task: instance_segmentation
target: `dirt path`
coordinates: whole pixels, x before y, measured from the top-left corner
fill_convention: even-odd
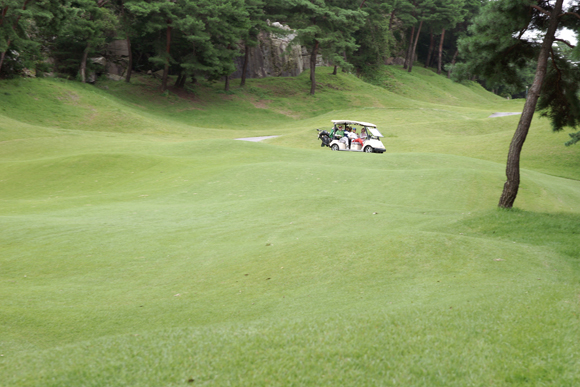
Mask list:
[[[497,112],[499,113],[495,113],[489,116],[488,118],[501,117],[515,115],[521,115],[521,112]]]
[[[261,136],[259,137],[253,137],[241,138],[237,138],[234,140],[249,141],[254,142],[258,142],[266,139],[278,137],[280,136]]]

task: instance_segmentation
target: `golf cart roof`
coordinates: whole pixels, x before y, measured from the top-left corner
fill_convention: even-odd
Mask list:
[[[371,123],[363,122],[348,120],[332,120],[333,124],[338,125],[357,125],[365,127],[369,127],[376,128],[376,125]]]
[[[376,125],[371,123],[363,122],[348,120],[332,120],[333,124],[336,125],[356,125],[366,127],[367,129],[373,136],[378,137],[385,137],[376,129]]]

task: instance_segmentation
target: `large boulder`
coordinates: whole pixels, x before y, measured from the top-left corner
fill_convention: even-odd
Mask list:
[[[106,66],[108,74],[115,75],[121,77],[123,77],[127,71],[129,58],[129,48],[126,39],[122,39],[118,40],[114,40],[106,46],[106,54],[107,62]]]
[[[405,58],[401,57],[390,57],[385,60],[385,64],[388,65],[403,65],[405,61]]]
[[[310,67],[310,53],[303,47],[292,42],[296,36],[288,26],[281,25],[280,23],[273,23],[273,25],[281,28],[287,31],[287,34],[278,34],[266,32],[261,32],[258,36],[258,46],[249,48],[248,63],[246,73],[246,78],[257,78],[287,76],[296,76]],[[236,58],[236,66],[237,70],[231,75],[231,78],[241,78],[244,59],[244,54],[245,47],[241,45],[239,46],[242,56]],[[317,66],[327,65],[320,54],[317,59]]]

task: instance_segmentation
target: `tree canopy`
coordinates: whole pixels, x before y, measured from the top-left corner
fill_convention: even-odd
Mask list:
[[[126,80],[130,81],[132,70],[163,71],[161,89],[166,90],[169,74],[176,77],[176,86],[183,87],[186,79],[196,80],[198,76],[210,80],[226,79],[226,88],[230,75],[236,70],[235,57],[244,55],[247,64],[248,49],[257,45],[260,32],[272,32],[280,22],[309,53],[309,63],[304,67],[311,69],[311,94],[316,90],[315,71],[320,56],[344,71],[372,72],[390,56],[405,56],[414,60],[416,49],[424,56],[422,42],[431,31],[451,28],[459,21],[465,21],[466,13],[462,11],[465,3],[477,3],[485,0],[362,0],[355,2],[343,0],[45,0],[0,0],[0,77],[15,76],[25,68],[41,70],[53,65],[56,72],[85,81],[91,68],[96,66],[91,58],[101,55],[107,44],[114,40],[123,39],[130,48],[129,63]],[[449,58],[440,43],[439,57]],[[246,69],[241,70],[243,86],[245,81]],[[454,46],[456,40],[452,39],[448,46]],[[441,44],[445,36],[441,33]]]
[[[578,88],[580,83],[580,65],[553,43],[564,41],[556,37],[556,33],[563,28],[568,28],[580,33],[580,5],[576,4],[564,9],[562,0],[497,0],[487,4],[470,29],[470,35],[460,41],[460,48],[466,61],[465,66],[468,72],[482,76],[493,81],[508,84],[518,84],[521,80],[517,73],[532,61],[536,61],[537,65],[532,85],[517,128],[510,146],[506,170],[507,180],[499,203],[500,207],[511,208],[517,195],[520,181],[519,167],[521,150],[523,146],[535,111],[537,110],[550,119],[554,131],[559,131],[566,127],[574,128],[580,126],[580,97]],[[578,134],[574,134],[571,143],[577,141]],[[536,33],[530,36],[530,32]]]

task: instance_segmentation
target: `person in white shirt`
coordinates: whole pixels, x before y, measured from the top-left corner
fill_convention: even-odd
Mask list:
[[[359,138],[356,132],[356,129],[353,129],[351,133],[350,131],[349,138],[351,141],[360,143],[362,147],[363,143],[363,141]]]
[[[342,137],[340,138],[339,142],[343,143],[350,148],[350,140],[348,134],[348,127],[346,127],[344,131],[344,133]]]

